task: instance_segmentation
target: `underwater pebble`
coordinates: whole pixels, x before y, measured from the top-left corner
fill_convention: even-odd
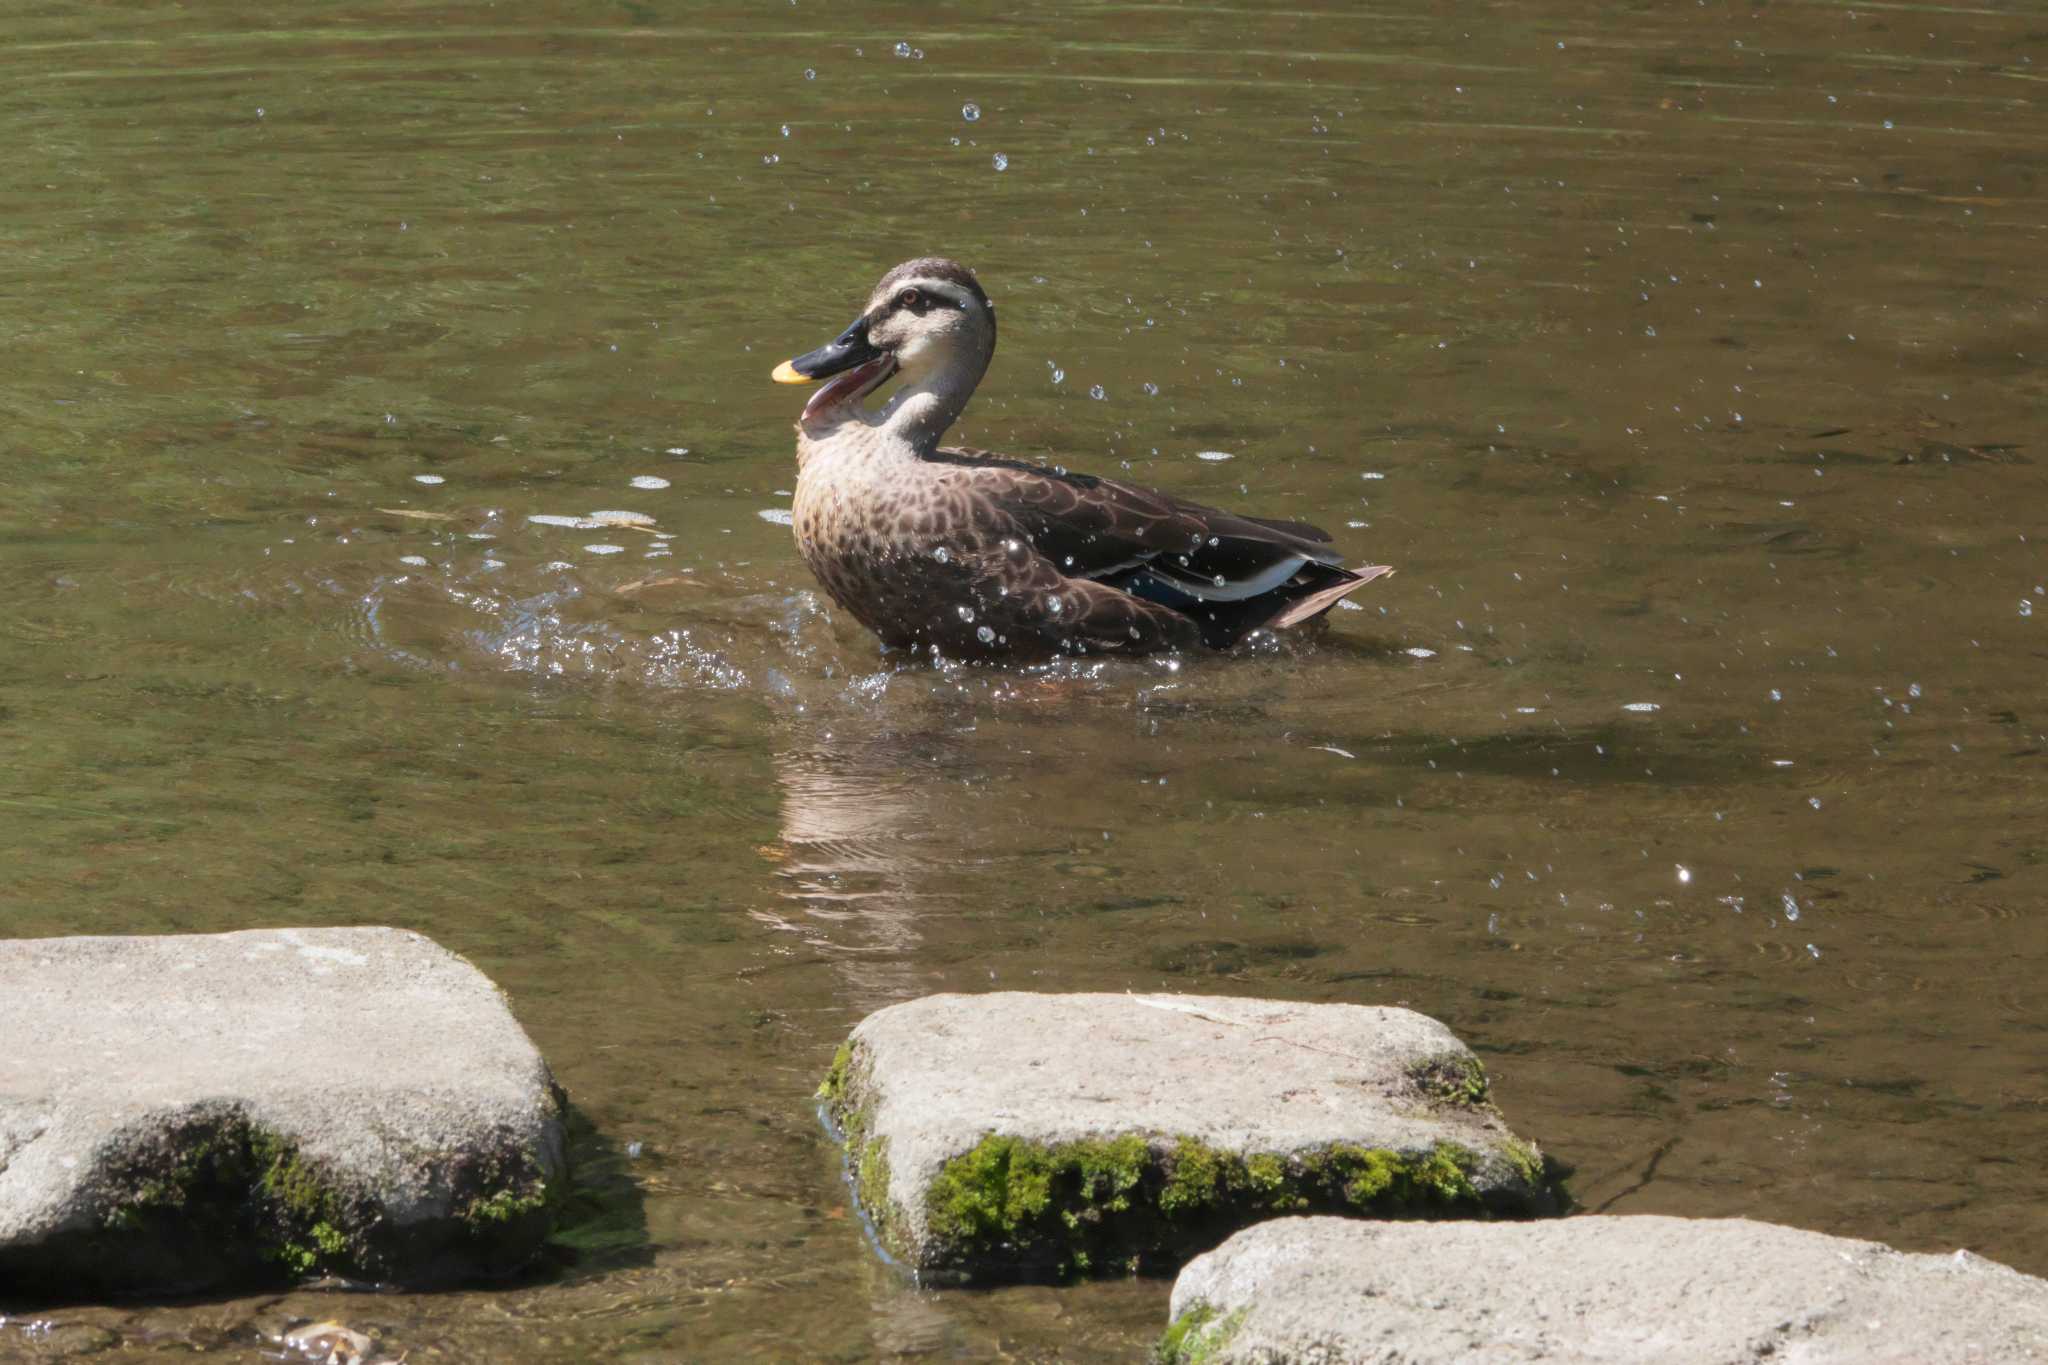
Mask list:
[[[589,513],[587,520],[597,525],[614,526],[653,526],[656,520],[652,515],[632,511],[610,510],[602,510]]]

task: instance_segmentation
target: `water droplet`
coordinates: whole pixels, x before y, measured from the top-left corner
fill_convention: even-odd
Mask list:
[[[1006,171],[1010,162],[1005,154],[998,152],[992,156],[992,165],[997,172]]]
[[[978,627],[976,631],[976,636],[979,641],[985,644],[992,643],[995,639],[995,633],[991,627],[985,624]]]
[[[1882,122],[1882,127],[1887,130],[1893,129],[1894,125],[1893,120],[1887,119]]]
[[[1908,692],[1909,697],[1917,699],[1922,696],[1922,690],[1919,684],[1914,683],[1909,685]]]
[[[2030,617],[2033,613],[2034,609],[2032,601],[2026,598],[2021,598],[2019,604],[2019,615],[2022,617]]]
[[[895,44],[894,51],[899,58],[908,59],[912,56],[913,49],[907,41],[900,41]]]
[[[1800,908],[1797,901],[1791,893],[1785,891],[1781,896],[1781,902],[1787,920],[1796,922],[1800,916]]]
[[[1051,382],[1055,385],[1062,383],[1064,379],[1064,370],[1057,368],[1053,368],[1051,375]]]
[[[1822,801],[1817,797],[1808,797],[1808,803],[1812,809],[1818,810],[1822,808]]]
[[[1157,385],[1151,382],[1147,382],[1142,385],[1142,391],[1149,396],[1156,396],[1160,391]]]
[[[1089,391],[1089,395],[1091,399],[1099,401],[1106,399],[1106,391],[1101,384],[1092,385]]]
[[[804,79],[808,81],[814,81],[817,77],[817,71],[813,68],[806,68],[803,73]]]
[[[964,120],[971,123],[979,120],[982,113],[977,103],[969,102],[963,105],[961,113]]]
[[[1770,699],[1774,702],[1782,702],[1782,692],[1778,689],[1772,688],[1769,693]]]
[[[961,621],[971,623],[975,618],[975,611],[969,606],[963,604],[956,607],[956,613]]]
[[[950,553],[945,545],[935,546],[931,553],[933,559],[940,563],[947,563],[950,559]]]
[[[778,154],[770,154],[762,156],[762,164],[771,166],[779,163],[780,158]]]
[[[780,127],[780,133],[782,137],[787,138],[791,136],[791,131],[789,125],[783,123]]]
[[[1677,865],[1676,869],[1677,879],[1681,884],[1689,884],[1692,878],[1690,869],[1682,865]]]
[[[1063,611],[1063,601],[1059,596],[1055,595],[1048,599],[1048,610],[1051,614],[1058,615]]]

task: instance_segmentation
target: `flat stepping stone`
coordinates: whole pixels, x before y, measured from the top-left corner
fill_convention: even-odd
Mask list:
[[[857,1195],[887,1253],[935,1283],[1167,1271],[1248,1223],[1291,1211],[1382,1216],[1479,1217],[1552,1212],[1556,1201],[1536,1148],[1511,1134],[1491,1104],[1481,1063],[1442,1023],[1405,1009],[1175,995],[1007,994],[933,996],[880,1010],[857,1025],[819,1091],[844,1137]]]
[[[0,940],[0,1298],[187,1292],[329,1275],[418,1287],[509,1272],[530,1258],[547,1234],[565,1178],[563,1096],[496,987],[470,964],[418,934],[391,928],[264,930],[212,935]]]
[[[1575,1217],[1538,1223],[1423,1225],[1322,1218],[1283,1218],[1248,1229],[1184,1267],[1172,1291],[1172,1324],[1156,1356],[1170,1365],[1400,1360],[1405,1365],[1475,1361],[1688,1364],[1787,1360],[1812,1365],[2048,1360],[2048,1282],[1963,1251],[1947,1255],[1905,1254],[1877,1244],[1738,1219],[1701,1220],[1641,1215]]]

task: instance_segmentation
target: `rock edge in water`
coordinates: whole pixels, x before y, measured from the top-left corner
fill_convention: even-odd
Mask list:
[[[304,929],[194,935],[0,940],[0,1210],[0,1301],[175,1293],[286,1283],[316,1275],[419,1288],[502,1275],[528,1262],[548,1233],[566,1178],[563,1095],[496,987],[469,963],[419,934],[394,928]]]
[[[1154,1356],[1166,1365],[1283,1365],[1399,1358],[1406,1365],[1467,1360],[1696,1363],[1793,1359],[1805,1365],[1873,1365],[1972,1360],[2009,1362],[2048,1360],[2048,1283],[1969,1253],[1911,1255],[1877,1244],[1739,1219],[1713,1220],[1636,1215],[1578,1217],[1514,1225],[1419,1225],[1329,1218],[1285,1218],[1250,1227],[1184,1267],[1174,1286],[1169,1328]]]
[[[1481,1218],[1555,1213],[1562,1202],[1535,1147],[1511,1133],[1490,1101],[1484,1068],[1440,1022],[1405,1009],[1199,996],[1003,993],[933,996],[880,1010],[858,1024],[818,1092],[843,1137],[856,1191],[884,1249],[929,1282],[956,1283],[1169,1271],[1249,1223],[1283,1214],[1330,1212],[1382,1217]]]

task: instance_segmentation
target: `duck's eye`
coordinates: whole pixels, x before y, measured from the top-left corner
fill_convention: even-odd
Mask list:
[[[900,306],[915,310],[920,309],[923,301],[920,291],[913,289],[904,290],[899,299]]]

